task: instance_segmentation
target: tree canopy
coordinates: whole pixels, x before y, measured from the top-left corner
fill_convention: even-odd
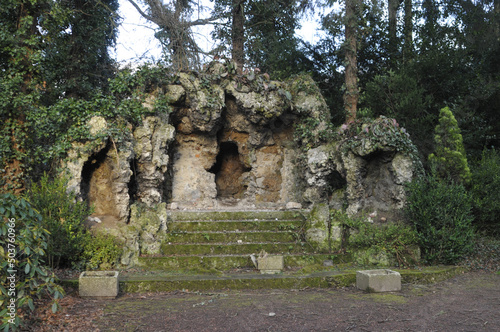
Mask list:
[[[197,15],[200,3],[189,0],[127,0],[147,19],[157,26],[156,35],[165,49],[163,63],[173,71],[199,69],[205,60],[224,57],[232,58],[240,69],[257,68],[278,80],[304,72],[311,74],[322,89],[331,110],[333,124],[338,125],[355,118],[390,116],[406,127],[417,145],[424,161],[434,149],[433,135],[441,109],[448,106],[452,109],[462,134],[464,147],[469,157],[480,158],[483,148],[500,147],[500,0],[463,0],[425,1],[399,0],[294,1],[272,0],[213,0],[213,10],[204,16]],[[108,50],[115,45],[119,20],[117,13],[119,0],[0,0],[0,116],[2,121],[0,146],[3,175],[2,188],[21,189],[23,180],[37,167],[50,168],[46,161],[41,163],[33,149],[56,155],[64,152],[51,147],[53,142],[84,121],[94,107],[112,107],[118,100],[109,79],[130,77],[119,71]],[[212,25],[215,47],[211,50],[201,50],[193,33],[194,26]],[[321,37],[314,42],[301,39],[296,32],[303,23],[318,18],[321,25]],[[46,133],[35,132],[42,125]]]

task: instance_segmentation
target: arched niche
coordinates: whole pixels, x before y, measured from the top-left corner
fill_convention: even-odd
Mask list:
[[[216,158],[216,162],[208,172],[215,174],[215,178],[217,193],[217,198],[235,198],[239,199],[243,197],[247,187],[242,180],[242,175],[252,169],[245,166],[241,159],[238,149],[238,145],[230,141],[225,142],[221,142],[219,146],[219,152]]]

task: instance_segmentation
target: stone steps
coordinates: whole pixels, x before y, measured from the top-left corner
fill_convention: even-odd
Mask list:
[[[270,255],[284,255],[285,267],[298,267],[313,264],[320,264],[325,260],[330,259],[331,255],[319,255],[306,243],[302,241],[305,219],[301,212],[297,211],[171,211],[168,215],[168,234],[160,246],[159,255],[138,257],[138,265],[148,270],[183,271],[198,271],[211,270],[226,271],[232,269],[251,269],[255,268],[250,256],[257,255],[263,251]]]
[[[336,288],[354,286],[356,282],[356,271],[365,269],[361,267],[351,267],[345,266],[340,270],[334,267],[327,269],[305,273],[295,272],[276,275],[264,275],[253,272],[218,274],[201,274],[191,275],[160,272],[152,272],[120,273],[119,280],[120,293],[136,293],[182,291],[190,292],[252,289],[291,289],[320,288]],[[417,270],[403,269],[391,269],[401,274],[401,283],[406,284],[430,284],[446,280],[464,272],[464,268],[453,266],[440,266],[438,267],[424,267]],[[78,288],[78,279],[64,279],[59,281],[63,285],[70,287]]]
[[[170,233],[166,240],[173,245],[179,244],[200,243],[209,244],[232,243],[278,242],[294,242],[297,238],[297,234],[287,231],[227,231],[229,232],[221,231],[216,232],[208,231],[195,231],[193,232],[188,232]]]
[[[184,256],[176,255],[174,256],[150,257],[139,257],[139,264],[148,270],[157,271],[183,271],[191,269],[195,266],[198,270],[198,272],[206,270],[211,271],[215,270],[220,271],[225,271],[233,269],[250,268],[255,268],[249,255],[188,255]],[[326,260],[332,260],[334,264],[340,264],[350,262],[350,256],[343,254],[339,255],[325,254],[284,254],[284,266],[288,269],[308,266],[313,265],[320,265]]]

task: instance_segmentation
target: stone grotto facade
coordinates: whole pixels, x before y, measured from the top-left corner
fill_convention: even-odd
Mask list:
[[[179,73],[174,83],[165,87],[163,93],[168,97],[171,113],[145,116],[140,126],[126,125],[126,137],[118,140],[106,135],[109,124],[103,117],[93,117],[89,123],[90,132],[96,139],[82,143],[74,143],[64,168],[69,174],[68,190],[76,192],[79,198],[94,205],[96,216],[123,225],[132,222],[135,205],[162,210],[161,215],[171,210],[279,209],[294,208],[346,209],[349,214],[377,212],[378,218],[390,218],[404,203],[404,183],[411,180],[415,169],[410,158],[390,145],[365,143],[355,148],[343,148],[341,139],[325,140],[325,132],[338,130],[329,128],[330,112],[316,84],[307,76],[299,76],[284,82],[270,81],[268,75],[252,71],[242,75],[230,74],[227,65],[213,62],[204,73]],[[310,238],[325,236],[324,227],[311,225]],[[144,106],[153,109],[158,92],[152,94]]]

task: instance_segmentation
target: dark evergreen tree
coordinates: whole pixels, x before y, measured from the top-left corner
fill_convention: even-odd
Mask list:
[[[119,18],[117,14],[118,0],[60,0],[55,2],[51,12],[44,17],[44,26],[47,30],[48,39],[45,47],[43,64],[45,81],[53,88],[52,95],[82,98],[89,97],[97,89],[105,89],[109,78],[113,76],[115,69],[115,62],[109,54],[109,48],[114,46],[116,41]]]

